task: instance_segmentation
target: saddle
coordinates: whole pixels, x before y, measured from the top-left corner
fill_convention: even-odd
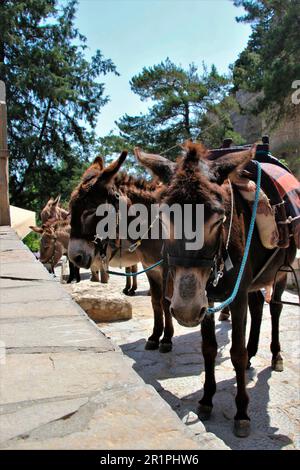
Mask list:
[[[300,248],[300,184],[297,179],[283,163],[269,153],[269,141],[267,135],[262,138],[263,144],[258,144],[255,159],[261,163],[262,172],[261,177],[261,191],[256,222],[259,234],[263,245],[267,248],[287,248],[290,243],[290,238],[293,237],[297,248]],[[244,184],[237,185],[242,197],[251,203],[254,199],[255,183],[257,176],[257,166],[254,161],[250,161],[246,167],[244,174],[246,177]],[[221,148],[212,150],[211,158],[215,159],[227,153],[232,153],[247,149],[251,146],[247,146],[231,147],[231,139],[226,139]]]

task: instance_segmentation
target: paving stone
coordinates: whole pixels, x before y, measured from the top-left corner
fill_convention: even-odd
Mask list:
[[[78,398],[72,399],[51,402],[41,403],[32,403],[27,406],[20,407],[17,411],[0,414],[0,444],[8,440],[28,433],[38,427],[59,419],[65,419],[69,415],[76,412],[79,408],[88,402],[88,398]]]
[[[46,304],[40,300],[24,303],[14,302],[6,303],[1,306],[0,317],[0,321],[10,318],[22,318],[24,319],[34,317],[46,318],[46,317],[69,316],[78,316],[78,314],[82,314],[81,309],[69,298],[63,298],[65,299],[51,300],[47,300]]]
[[[130,367],[130,362],[120,352],[108,352],[104,353],[82,352],[78,352],[38,354],[7,354],[5,365],[1,365],[0,398],[2,405],[20,402],[53,398],[68,397],[84,395],[115,389],[123,389],[142,384],[142,381]]]
[[[16,349],[20,348],[37,350],[45,352],[54,348],[97,348],[97,351],[106,351],[113,350],[112,344],[99,330],[97,331],[87,317],[54,318],[48,318],[24,320],[18,319],[14,320],[2,321],[0,325],[0,341],[2,340],[8,350],[11,348]]]
[[[23,249],[24,246],[21,240],[16,239],[12,238],[14,239],[2,238],[1,236],[0,241],[0,252],[15,250],[19,250]]]
[[[33,254],[27,249],[18,249],[20,250],[16,250],[0,252],[0,264],[13,263],[19,262],[20,263],[31,261],[34,259]]]
[[[187,428],[183,426],[176,415],[163,400],[161,400],[152,388],[143,386],[115,396],[113,401],[109,395],[99,395],[98,399],[93,399],[96,404],[98,400],[98,405],[89,420],[80,431],[54,438],[55,432],[61,435],[60,422],[56,422],[52,427],[48,425],[47,430],[51,437],[47,438],[42,429],[35,433],[35,439],[30,436],[26,439],[13,442],[4,447],[16,449],[148,449],[209,449],[212,445],[204,446],[196,440]]]
[[[11,287],[5,289],[3,293],[1,291],[1,301],[4,305],[8,303],[14,303],[18,302],[22,304],[25,303],[31,302],[34,300],[38,301],[46,307],[48,301],[64,299],[68,299],[69,295],[63,290],[60,287],[57,283],[53,282],[39,282],[41,283],[33,282],[19,281],[14,281]],[[3,285],[6,280],[2,280]],[[15,284],[15,287],[12,286]]]
[[[1,264],[0,269],[0,276],[25,279],[51,280],[52,279],[49,273],[38,260],[32,260],[25,262],[5,263]]]

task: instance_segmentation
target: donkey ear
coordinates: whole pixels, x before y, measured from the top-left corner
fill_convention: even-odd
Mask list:
[[[93,162],[93,165],[98,166],[100,170],[103,170],[104,164],[103,158],[100,155],[96,157]]]
[[[228,178],[233,182],[239,178],[241,172],[249,161],[255,157],[256,151],[256,145],[253,145],[251,148],[240,152],[232,153],[223,156],[214,161],[212,167],[217,179],[217,183],[221,184]]]
[[[134,152],[137,159],[140,163],[151,171],[153,175],[157,176],[163,183],[169,183],[175,171],[176,164],[168,159],[157,154],[151,154],[143,152],[139,147],[135,147]]]
[[[43,233],[44,229],[42,227],[34,226],[29,226],[29,228],[33,231],[37,233],[41,233],[39,234]]]
[[[61,198],[61,195],[58,195],[52,202],[52,206],[60,205],[59,204]]]
[[[104,169],[103,173],[101,175],[101,180],[103,181],[104,180],[106,184],[108,182],[116,175],[126,158],[128,153],[127,151],[122,151],[122,152],[118,159],[114,161]]]

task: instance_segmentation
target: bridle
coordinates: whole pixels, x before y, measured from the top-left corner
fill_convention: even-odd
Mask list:
[[[215,287],[217,286],[219,281],[224,276],[224,267],[228,272],[233,266],[228,252],[228,248],[231,236],[234,207],[234,196],[231,181],[228,179],[230,191],[231,206],[230,213],[230,220],[226,243],[224,240],[224,224],[226,220],[226,216],[224,216],[222,223],[222,230],[216,247],[212,256],[201,256],[201,252],[205,252],[205,247],[198,252],[196,257],[174,256],[169,253],[165,253],[167,260],[167,264],[171,269],[177,266],[188,268],[198,267],[207,268],[211,268],[212,275],[210,277],[208,282]]]
[[[54,265],[54,262],[55,254],[57,246],[56,247],[57,240],[57,236],[55,234],[53,235],[48,234],[48,236],[52,239],[50,240],[54,240],[54,243],[51,245],[53,246],[51,255],[45,260],[47,261],[43,261],[43,264],[50,264],[53,269]]]
[[[95,244],[96,252],[98,252],[106,270],[108,269],[107,251],[109,244],[113,249],[112,255],[109,260],[110,262],[119,251],[120,267],[121,268],[122,251],[124,251],[122,248],[122,240],[119,236],[120,208],[119,200],[123,196],[116,191],[113,193],[116,203],[114,206],[116,210],[116,220],[117,236],[116,240],[111,240],[107,238],[103,239],[96,233],[94,237],[93,243]],[[159,215],[157,215],[149,225],[144,233],[140,237],[140,238],[129,246],[126,251],[130,253],[134,253],[141,244],[143,240],[151,229],[157,220],[159,220]]]

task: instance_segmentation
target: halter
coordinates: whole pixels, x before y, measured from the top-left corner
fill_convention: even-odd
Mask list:
[[[187,268],[199,267],[210,268],[213,273],[213,278],[209,282],[215,287],[217,286],[219,281],[224,276],[224,267],[228,272],[233,266],[228,253],[228,248],[231,235],[233,218],[234,208],[234,196],[231,181],[228,179],[230,191],[230,200],[231,204],[229,228],[225,245],[223,242],[223,235],[220,236],[218,245],[213,256],[209,257],[201,256],[201,249],[198,253],[199,257],[181,257],[173,256],[167,253],[168,264],[170,267],[175,266],[179,266]],[[222,223],[224,225],[227,216],[224,216]]]
[[[96,233],[94,237],[93,243],[96,245],[96,249],[99,253],[103,264],[104,264],[105,269],[108,274],[119,275],[127,277],[130,276],[136,276],[148,271],[162,264],[163,260],[158,261],[149,267],[141,271],[134,273],[121,273],[113,271],[108,270],[107,251],[108,245],[113,245],[115,249],[110,259],[110,262],[114,257],[119,250],[120,254],[120,267],[121,269],[122,245],[122,239],[117,237],[116,241],[112,240],[106,239],[105,240]],[[128,249],[128,253],[134,253],[139,246],[141,245],[143,240],[149,232],[159,218],[159,213],[154,219],[152,223],[148,226],[146,230],[137,241],[130,245]],[[114,195],[118,203],[116,215],[116,219],[117,233],[119,230],[119,225],[120,215],[119,202],[121,195],[115,190]]]
[[[47,260],[42,263],[44,264],[46,264],[49,263],[53,269],[54,265],[54,260],[56,248],[57,236],[55,235],[50,235],[51,239],[54,240],[52,253],[51,254],[47,259]]]

